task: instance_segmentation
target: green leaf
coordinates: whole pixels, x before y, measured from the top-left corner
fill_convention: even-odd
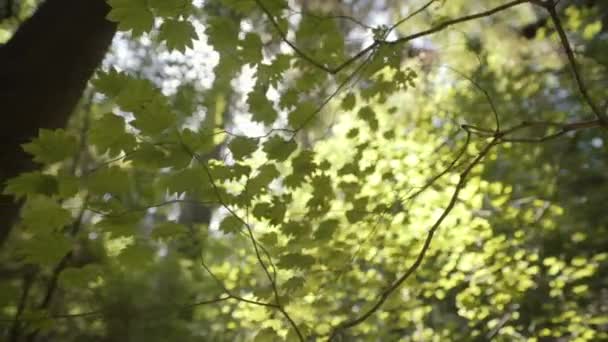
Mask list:
[[[296,188],[305,182],[306,178],[313,173],[318,167],[314,161],[314,152],[311,150],[305,150],[292,160],[292,174],[286,177],[284,182],[285,186],[292,188]]]
[[[394,49],[392,46],[386,45],[380,45],[377,51],[372,58],[371,61],[366,68],[365,73],[369,77],[375,74],[380,70],[386,67],[389,67],[396,70],[400,70],[401,58],[401,53],[398,49]]]
[[[54,200],[48,197],[40,195],[36,195],[28,198],[21,214],[23,225],[34,231],[41,231],[50,232],[62,228],[71,223],[72,219],[71,213]]]
[[[350,223],[354,223],[358,222],[362,220],[369,214],[367,210],[368,198],[366,197],[356,199],[353,204],[353,209],[347,211],[346,216],[349,222]]]
[[[95,224],[95,228],[102,232],[110,233],[112,237],[126,237],[133,236],[136,232],[142,219],[142,213],[133,212],[125,213],[124,212],[116,215],[107,215],[100,221]]]
[[[353,139],[359,136],[360,130],[357,128],[353,128],[349,130],[347,134],[347,138],[352,139]]]
[[[192,49],[193,45],[193,40],[199,39],[194,27],[190,21],[182,20],[167,20],[160,26],[159,39],[165,42],[169,50],[176,50],[184,53],[187,47]]]
[[[141,110],[144,105],[159,95],[159,94],[154,85],[149,80],[139,79],[127,78],[127,82],[116,96],[116,102],[124,111],[133,112],[139,110]]]
[[[230,215],[225,217],[222,221],[219,226],[219,230],[220,230],[226,234],[238,233],[242,230],[243,224],[243,222],[238,218],[232,215]]]
[[[355,95],[351,92],[349,92],[343,99],[341,103],[341,108],[347,111],[354,109],[354,108],[356,104],[356,99]]]
[[[292,161],[292,169],[294,173],[306,175],[312,174],[318,167],[314,161],[314,151],[310,150],[304,150],[297,155]]]
[[[262,202],[256,204],[253,209],[252,213],[256,218],[260,219],[264,218],[270,220],[270,224],[276,225],[280,224],[283,220],[286,212],[286,207],[285,203],[275,198],[272,203]]]
[[[333,236],[339,225],[339,221],[335,219],[330,219],[324,221],[320,223],[314,235],[314,239],[318,241],[326,241],[330,240]]]
[[[196,167],[191,167],[171,173],[165,176],[161,182],[162,186],[167,188],[167,190],[170,194],[195,193],[206,190],[212,193],[212,183],[203,167],[194,166]]]
[[[231,167],[227,166],[223,164],[211,164],[213,165],[209,165],[209,170],[214,180],[219,181],[223,181],[232,179],[236,178],[234,173],[234,169]]]
[[[176,93],[173,98],[172,105],[173,103],[173,109],[181,115],[189,116],[197,110],[199,97],[199,92],[194,85],[188,82],[184,82],[177,86]]]
[[[288,118],[288,122],[290,126],[296,129],[299,129],[313,117],[317,109],[317,105],[311,101],[304,101],[299,104],[294,110],[289,113]]]
[[[307,269],[313,266],[316,262],[315,258],[312,256],[300,253],[289,253],[281,256],[277,265],[278,266],[285,269]]]
[[[358,113],[358,117],[367,123],[372,130],[375,131],[378,129],[378,121],[376,117],[376,115],[372,108],[369,106],[365,106],[360,109]]]
[[[39,136],[29,143],[23,145],[23,150],[34,156],[34,161],[41,163],[48,164],[63,161],[68,158],[75,156],[79,148],[76,137],[62,129],[52,130],[44,129],[40,129]]]
[[[118,262],[129,269],[135,269],[144,267],[148,264],[152,263],[154,259],[154,251],[151,246],[138,243],[127,246],[128,247],[122,250],[118,257]]]
[[[285,90],[281,96],[279,104],[281,108],[286,109],[297,105],[298,101],[299,103],[300,94],[296,89],[290,88]]]
[[[328,175],[322,174],[324,175],[317,175],[312,178],[311,184],[313,187],[313,196],[323,198],[325,199],[333,197],[334,193],[333,194],[332,179]]]
[[[98,72],[95,78],[92,82],[96,89],[97,90],[107,96],[112,98],[117,97],[128,82],[129,82],[130,78],[126,73],[120,72],[112,68],[108,72],[102,71]]]
[[[58,192],[58,183],[56,178],[52,176],[43,174],[38,171],[25,173],[9,180],[3,192],[5,194],[10,194],[15,196],[16,198],[20,198],[31,195],[38,194],[50,196]]]
[[[26,262],[43,265],[54,266],[72,249],[72,244],[70,240],[61,233],[48,233],[46,234],[38,233],[31,239],[26,241],[21,247],[22,254],[24,254]]]
[[[192,0],[148,0],[148,4],[153,11],[159,16],[164,17],[171,17],[173,18],[181,16],[187,16],[191,12],[192,6]]]
[[[255,336],[252,342],[278,342],[283,341],[277,333],[271,328],[267,328],[260,330]]]
[[[230,143],[228,147],[232,153],[235,160],[241,160],[246,157],[250,156],[251,154],[257,150],[258,146],[258,140],[253,138],[241,137],[240,136],[233,139]]]
[[[173,222],[163,222],[156,225],[152,231],[152,237],[156,239],[165,240],[169,240],[180,237],[188,233],[187,227],[181,224]]]
[[[189,166],[193,158],[189,151],[185,150],[181,144],[169,144],[163,147],[166,155],[164,159],[167,165],[175,170],[182,169]]]
[[[278,237],[277,233],[273,232],[269,232],[271,233],[266,233],[260,236],[259,240],[264,246],[269,247],[276,246],[278,242]]]
[[[208,37],[208,42],[221,54],[230,51],[235,51],[238,45],[239,27],[235,21],[225,17],[212,17],[207,20],[207,24],[205,27],[205,33]]]
[[[165,158],[167,157],[167,152],[161,147],[147,142],[143,142],[139,144],[136,150],[134,150],[132,154],[126,156],[124,160],[130,162],[135,167],[143,169],[149,169],[154,170],[170,166]]]
[[[88,177],[87,182],[88,188],[91,193],[98,195],[103,195],[107,193],[116,194],[122,194],[128,191],[131,186],[130,178],[127,171],[117,166],[111,166],[109,167],[100,169],[96,171]]]
[[[296,221],[289,221],[281,226],[281,231],[288,236],[293,237],[297,239],[310,236],[311,229],[309,225],[305,223]]]
[[[249,93],[247,102],[249,106],[249,110],[252,114],[252,121],[269,125],[275,122],[278,117],[278,114],[274,108],[272,103],[266,95],[267,88],[257,85],[253,88],[255,89]]]
[[[352,174],[356,176],[360,174],[361,172],[358,162],[359,161],[353,161],[343,165],[338,171],[338,175],[342,176],[350,174]]]
[[[137,37],[144,33],[148,32],[152,29],[154,22],[154,17],[148,6],[148,0],[108,0],[108,3],[112,8],[108,15],[108,19],[118,23],[118,29],[122,31],[131,31],[133,36]]]
[[[182,142],[193,152],[199,154],[205,154],[212,153],[215,149],[217,144],[214,140],[215,135],[211,130],[207,130],[203,129],[199,131],[193,131],[189,129],[185,129],[180,133]]]
[[[313,188],[312,197],[308,200],[306,204],[309,210],[309,214],[313,217],[318,217],[326,213],[329,209],[329,200],[334,196],[331,177],[325,175],[315,175],[311,180],[311,184]]]
[[[267,84],[271,85],[276,88],[278,88],[279,83],[283,80],[285,72],[289,69],[291,62],[292,56],[284,54],[277,54],[274,58],[270,64],[259,64],[257,70],[258,83],[263,84]]]
[[[292,293],[297,291],[303,288],[305,283],[306,283],[306,279],[302,277],[296,276],[289,278],[286,282],[284,282],[282,287],[289,293]]]
[[[258,219],[269,218],[270,218],[272,206],[270,203],[266,202],[260,202],[255,205],[252,211],[253,216]]]
[[[263,58],[262,51],[262,42],[259,34],[248,32],[240,43],[240,45],[242,48],[242,52],[243,62],[249,64],[257,64],[261,62]]]
[[[253,10],[256,8],[256,4],[254,0],[221,0],[221,3],[227,7],[235,11],[236,12],[243,14],[249,14]]]
[[[288,5],[286,0],[260,0],[264,5],[265,8],[274,16],[278,16],[280,15],[282,10],[288,8]]]
[[[318,69],[311,69],[306,72],[298,77],[295,82],[295,89],[301,93],[307,94],[305,93],[313,92],[316,88],[321,86],[325,81],[327,77],[327,73]]]
[[[258,173],[253,177],[248,180],[247,185],[247,190],[250,194],[254,195],[259,193],[266,189],[270,183],[280,175],[274,163],[268,163],[263,165],[259,168]]]
[[[304,183],[306,179],[306,175],[295,172],[291,174],[284,178],[283,183],[284,186],[291,189],[295,189],[299,187]]]
[[[158,135],[175,124],[176,120],[174,114],[167,108],[162,100],[157,98],[152,101],[139,111],[134,112],[136,119],[131,123],[134,127],[140,129],[145,134],[152,136]]]
[[[91,283],[96,282],[103,274],[103,270],[97,265],[87,265],[81,268],[69,267],[62,271],[60,275],[60,282],[65,286],[73,288],[87,289]]]
[[[275,160],[280,162],[285,160],[297,149],[297,145],[295,141],[291,140],[287,141],[280,137],[275,135],[269,139],[264,143],[263,150],[267,155],[269,159]]]
[[[240,178],[245,176],[249,176],[251,174],[252,170],[250,166],[237,163],[232,167],[232,171],[234,175],[235,178]]]
[[[107,151],[109,156],[113,157],[117,156],[123,152],[128,152],[134,149],[136,145],[136,140],[134,136],[125,131],[125,123],[123,118],[119,116],[111,114],[107,114],[93,123],[89,133],[89,137],[90,143],[96,147],[99,153],[103,154]]]

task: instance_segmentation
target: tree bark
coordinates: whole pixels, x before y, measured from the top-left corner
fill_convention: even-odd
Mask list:
[[[89,79],[103,58],[111,42],[116,30],[116,25],[104,19],[110,9],[104,0],[47,0],[39,8],[32,17],[25,21],[7,44],[0,48],[0,114],[2,118],[0,129],[0,189],[4,189],[5,182],[18,174],[36,169],[31,157],[22,150],[21,145],[28,142],[37,135],[40,128],[53,129],[64,127],[78,102]],[[0,247],[6,240],[17,217],[20,206],[11,196],[0,195]]]

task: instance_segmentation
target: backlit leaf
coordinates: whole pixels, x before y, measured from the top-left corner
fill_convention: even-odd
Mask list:
[[[298,145],[292,140],[285,140],[278,136],[273,136],[264,143],[263,150],[267,154],[268,158],[279,161],[283,161],[287,159],[296,149]]]
[[[34,156],[34,160],[40,163],[44,163],[48,164],[58,162],[74,156],[79,148],[76,137],[62,129],[54,130],[40,129],[38,137],[31,142],[23,145],[23,150]]]

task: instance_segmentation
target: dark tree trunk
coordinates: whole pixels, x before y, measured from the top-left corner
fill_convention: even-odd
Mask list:
[[[28,155],[23,152],[21,145],[29,141],[38,134],[40,128],[54,129],[64,127],[70,115],[78,102],[89,79],[103,58],[114,36],[116,25],[105,20],[109,7],[104,0],[46,0],[31,18],[24,22],[9,42],[0,49],[0,114],[2,118],[0,129],[0,189],[4,188],[6,180],[26,171],[34,170],[36,166]],[[0,195],[0,246],[5,241],[18,214],[19,206],[12,197]]]

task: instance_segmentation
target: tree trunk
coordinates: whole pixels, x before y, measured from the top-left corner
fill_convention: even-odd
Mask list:
[[[0,128],[0,189],[4,189],[6,180],[24,172],[33,170],[37,167],[28,155],[22,151],[21,145],[29,141],[38,134],[40,128],[54,129],[64,127],[78,102],[89,79],[103,58],[111,42],[116,30],[116,25],[106,20],[109,7],[104,0],[46,0],[30,19],[24,22],[9,42],[0,49],[0,113],[2,117],[2,124]],[[20,205],[10,196],[0,195],[0,247],[5,241],[18,214]]]

